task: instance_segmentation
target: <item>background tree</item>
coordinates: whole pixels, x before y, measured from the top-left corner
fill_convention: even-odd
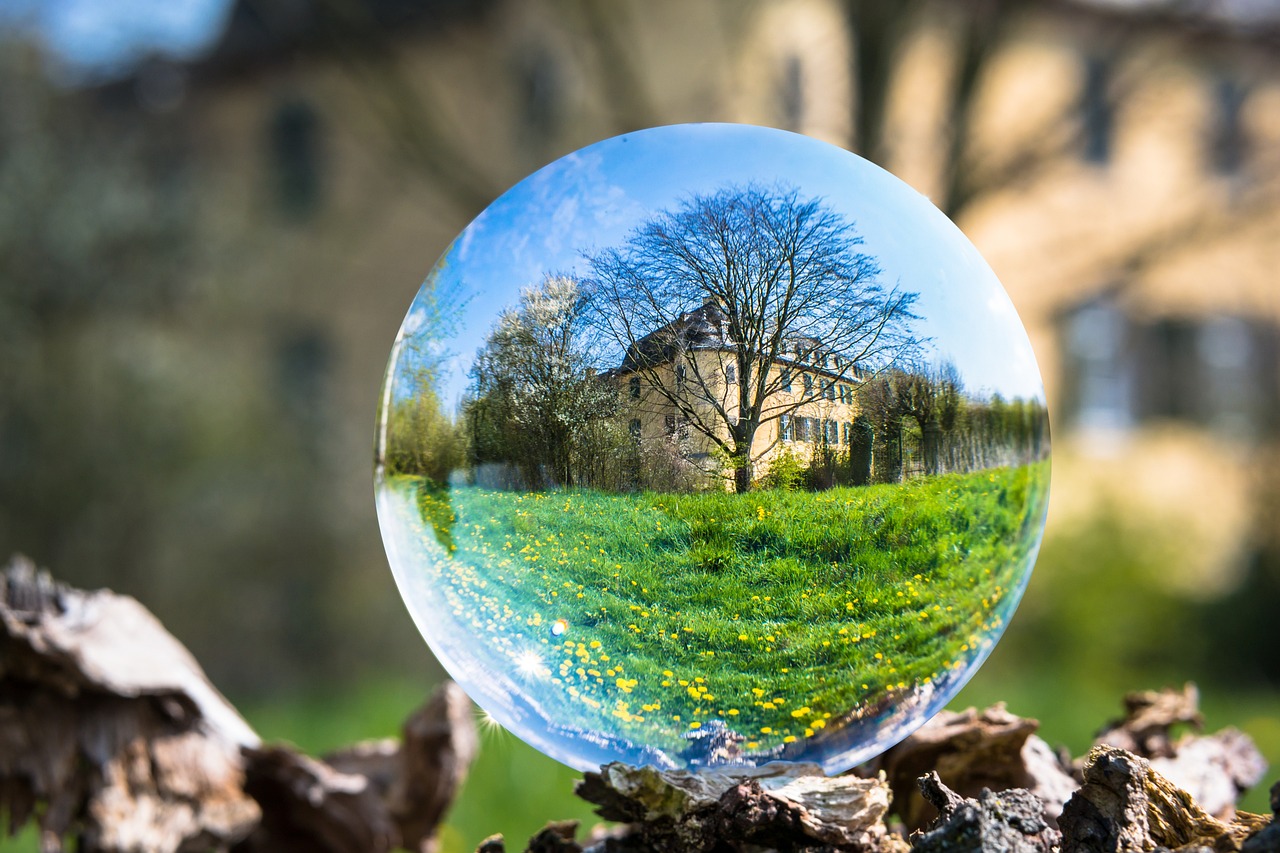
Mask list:
[[[526,487],[588,485],[602,470],[599,444],[610,439],[614,432],[601,423],[615,412],[618,393],[612,382],[597,377],[584,324],[588,301],[577,280],[553,275],[523,293],[518,307],[503,312],[472,367],[471,398],[464,408],[472,464],[503,463],[518,467]]]
[[[945,362],[937,367],[918,369],[895,377],[894,388],[901,414],[913,418],[919,427],[921,436],[921,451],[926,475],[940,473],[941,456],[945,438],[953,431],[961,406],[961,382],[958,370],[953,363]]]
[[[745,493],[752,485],[755,459],[765,451],[754,444],[760,426],[795,411],[803,401],[783,392],[787,380],[776,366],[786,354],[803,361],[827,353],[840,356],[842,366],[830,368],[852,382],[855,363],[867,369],[890,363],[919,344],[912,330],[914,293],[880,285],[875,259],[859,250],[862,242],[852,223],[819,200],[802,198],[794,187],[750,185],[694,196],[673,211],[661,212],[637,228],[623,246],[603,251],[590,258],[595,325],[608,341],[628,354],[628,361],[687,424],[731,460],[735,490]],[[722,357],[708,360],[689,357],[700,344],[688,335],[687,314],[702,306],[717,326],[713,347]],[[671,361],[684,370],[668,372]]]

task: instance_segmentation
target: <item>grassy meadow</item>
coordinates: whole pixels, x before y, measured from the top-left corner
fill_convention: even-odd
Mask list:
[[[788,744],[823,738],[850,720],[964,665],[993,640],[1025,568],[1046,494],[1047,462],[1012,468],[821,492],[762,491],[745,494],[607,494],[585,491],[518,493],[463,487],[437,492],[411,477],[396,478],[388,487],[415,496],[423,537],[431,538],[433,605],[474,638],[473,647],[494,650],[492,666],[512,670],[556,720],[584,729],[609,731],[675,755],[689,747],[691,734],[716,719],[735,732],[742,749],[756,755],[797,754]]]

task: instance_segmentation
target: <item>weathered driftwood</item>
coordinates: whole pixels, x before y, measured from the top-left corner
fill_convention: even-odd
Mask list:
[[[1098,733],[1095,744],[1114,746],[1146,758],[1171,757],[1176,754],[1171,729],[1180,724],[1192,725],[1197,730],[1203,726],[1203,718],[1199,710],[1199,692],[1194,684],[1186,683],[1181,690],[1169,689],[1132,692],[1124,697],[1125,717],[1109,723]]]
[[[1199,730],[1204,724],[1198,707],[1199,693],[1194,684],[1187,683],[1181,690],[1143,691],[1125,696],[1126,717],[1103,728],[1094,744],[1118,747],[1149,760],[1153,769],[1190,794],[1201,807],[1218,818],[1229,820],[1242,793],[1262,780],[1267,765],[1249,737],[1237,730],[1229,728],[1207,737],[1188,732],[1175,740],[1173,730],[1180,725],[1189,725]]]
[[[892,796],[883,777],[865,778],[854,776],[825,777],[816,765],[777,762],[758,768],[740,768],[733,772],[665,770],[609,764],[598,773],[586,773],[576,792],[597,807],[602,818],[630,823],[633,831],[616,834],[594,846],[603,849],[685,850],[691,851],[806,848],[849,851],[906,850],[905,842],[889,833],[884,821]]]
[[[943,784],[936,772],[931,771],[918,780],[921,794],[937,811],[939,816],[930,829],[913,837],[912,848],[923,853],[963,853],[967,851],[991,853],[1047,853],[1058,846],[1061,834],[1044,819],[1044,803],[1027,789],[1016,788],[997,793],[984,789],[976,800],[962,797]]]
[[[1034,734],[1039,725],[1037,720],[1017,717],[1007,711],[1002,703],[981,711],[971,708],[961,712],[944,711],[867,766],[885,772],[895,799],[895,811],[909,832],[931,823],[939,815],[933,803],[919,790],[917,782],[926,772],[935,772],[943,785],[965,797],[976,797],[984,788],[999,791],[1026,787],[1044,803],[1043,816],[1050,826],[1056,825],[1056,816],[1079,785],[1050,746]]]
[[[1097,746],[1087,756],[1084,767],[1084,784],[1066,805],[1059,821],[1063,836],[1061,853],[1099,853],[1103,851],[1210,848],[1217,851],[1240,850],[1244,842],[1271,822],[1269,818],[1240,812],[1229,823],[1219,820],[1200,807],[1191,796],[1155,771],[1146,759],[1114,746]]]
[[[57,584],[27,561],[15,558],[0,576],[0,810],[7,810],[14,828],[36,816],[42,851],[62,850],[65,837],[76,836],[85,851],[176,851],[224,848],[246,836],[261,817],[257,803],[245,791],[241,748],[257,746],[257,736],[209,682],[191,655],[136,600],[102,591],[86,593]]]
[[[943,712],[904,741],[858,771],[871,786],[851,810],[829,795],[836,780],[823,779],[808,765],[771,765],[763,779],[753,770],[690,773],[609,765],[598,774],[586,774],[577,793],[598,806],[599,815],[624,825],[574,841],[575,826],[557,824],[538,834],[526,850],[624,851],[775,849],[898,851],[908,847],[930,851],[1120,851],[1208,845],[1221,852],[1246,849],[1248,853],[1279,853],[1280,831],[1261,816],[1233,814],[1237,797],[1264,772],[1261,756],[1247,737],[1230,729],[1211,736],[1172,736],[1174,726],[1199,724],[1198,695],[1191,685],[1179,690],[1153,691],[1126,696],[1126,717],[1106,727],[1098,740],[1123,739],[1132,747],[1155,753],[1151,759],[1104,744],[1079,763],[1058,755],[1033,733],[1038,723],[1011,715],[1001,704],[981,711]],[[1185,774],[1213,807],[1213,813],[1160,772],[1163,766]],[[802,813],[828,826],[845,826],[845,835],[817,832],[797,815]],[[772,788],[783,780],[797,793],[781,802]],[[898,833],[867,825],[890,814]],[[505,849],[497,836],[480,845],[488,853]],[[811,795],[796,781],[813,774]],[[874,791],[875,809],[860,808]]]
[[[285,746],[262,747],[254,731],[213,687],[187,650],[136,600],[105,591],[85,592],[57,584],[27,561],[16,557],[0,575],[0,813],[7,813],[13,831],[36,819],[42,851],[62,851],[68,843],[82,851],[180,853],[184,851],[326,851],[352,853],[393,849],[430,850],[436,827],[463,779],[477,747],[469,701],[458,687],[448,683],[405,723],[402,740],[357,745],[321,762]]]
[[[906,838],[880,824],[889,810],[889,792],[883,778],[822,777],[811,765],[775,765],[738,774],[658,770],[614,764],[584,778],[578,793],[598,806],[600,816],[626,824],[576,842],[577,824],[552,824],[533,838],[526,850],[535,853],[608,853],[612,851],[725,851],[764,850],[848,851],[985,853],[1116,853],[1165,850],[1258,853],[1280,853],[1280,819],[1238,812],[1230,821],[1218,820],[1153,768],[1148,760],[1113,746],[1096,746],[1082,765],[1084,784],[1068,801],[1055,829],[1045,818],[1044,802],[1028,789],[983,790],[974,798],[963,797],[944,784],[937,773],[929,770],[917,781],[922,796],[940,814],[930,827]],[[505,848],[499,836],[482,843],[481,853],[501,853]],[[1280,811],[1280,783],[1273,790],[1273,807]],[[857,778],[864,786],[847,788],[844,781]]]

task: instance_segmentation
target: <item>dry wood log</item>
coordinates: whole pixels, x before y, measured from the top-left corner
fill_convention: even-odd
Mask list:
[[[617,763],[607,765],[598,773],[587,773],[577,788],[578,795],[600,807],[596,811],[604,818],[631,824],[625,831],[587,849],[708,851],[712,850],[801,849],[843,851],[906,851],[906,841],[888,831],[883,821],[892,797],[884,778],[824,777],[817,765],[776,762],[759,768],[735,768],[732,772],[716,770],[690,771],[632,767]]]
[[[42,851],[63,851],[63,838],[77,836],[82,851],[149,851],[223,850],[249,833],[259,819],[259,806],[245,791],[240,748],[257,746],[257,736],[211,684],[189,653],[136,600],[104,591],[82,592],[56,583],[25,559],[15,557],[0,575],[0,811],[8,811],[13,830],[36,816]]]
[[[935,771],[943,784],[963,797],[977,797],[984,788],[999,791],[1020,788],[1031,790],[1044,805],[1043,816],[1050,826],[1055,826],[1057,816],[1078,785],[1048,744],[1034,734],[1039,725],[1036,720],[1014,716],[1001,703],[981,711],[971,708],[961,712],[942,711],[922,727],[867,766],[871,770],[883,770],[893,792],[896,812],[910,832],[921,829],[937,817],[937,810],[918,789],[917,780],[926,772]]]
[[[88,853],[181,853],[185,851],[377,853],[398,847],[430,852],[440,819],[462,782],[477,748],[469,699],[449,682],[403,726],[403,740],[362,743],[320,761],[283,746],[263,748],[254,732],[210,683],[186,649],[136,600],[106,591],[84,592],[57,584],[27,561],[17,557],[0,575],[0,812],[8,812],[14,831],[38,814],[42,851],[61,851],[67,838]]]
[[[1199,695],[1196,685],[1188,683],[1180,690],[1170,689],[1130,693],[1125,698],[1126,717],[1108,724],[1097,736],[1094,744],[1119,747],[1149,760],[1152,768],[1177,786],[1188,792],[1200,806],[1215,817],[1229,821],[1242,794],[1263,779],[1266,763],[1251,739],[1237,730],[1229,728],[1208,736],[1188,733],[1174,740],[1174,729],[1182,724],[1201,729],[1204,721],[1198,709]]]
[[[1264,828],[1271,821],[1262,816],[1239,812],[1230,823],[1219,820],[1200,807],[1191,796],[1155,771],[1146,759],[1114,746],[1097,746],[1088,754],[1084,767],[1084,784],[1066,805],[1059,821],[1062,833],[1062,853],[1105,853],[1207,847],[1220,852],[1240,850],[1246,838]]]
[[[1194,684],[1187,682],[1180,691],[1170,688],[1129,693],[1124,697],[1125,716],[1108,724],[1096,737],[1095,744],[1114,746],[1145,758],[1172,757],[1175,753],[1171,732],[1178,724],[1188,724],[1199,730],[1204,724],[1198,706],[1200,693]]]
[[[962,797],[945,786],[936,772],[931,771],[918,780],[921,795],[939,812],[939,818],[928,830],[912,837],[912,849],[925,853],[1046,853],[1056,848],[1060,839],[1059,833],[1044,820],[1044,803],[1027,789],[1016,788],[996,793],[984,789],[976,800]]]

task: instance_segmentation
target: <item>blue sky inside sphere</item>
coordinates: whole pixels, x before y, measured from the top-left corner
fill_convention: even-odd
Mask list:
[[[608,139],[564,157],[528,177],[495,201],[454,241],[422,289],[464,306],[451,337],[423,347],[448,355],[437,385],[446,409],[456,406],[465,392],[469,367],[501,310],[516,305],[520,292],[551,274],[588,275],[587,255],[624,243],[630,233],[656,213],[675,209],[689,197],[747,183],[794,186],[802,198],[819,198],[849,221],[864,241],[860,250],[874,257],[881,269],[880,284],[918,293],[916,334],[930,340],[924,359],[935,364],[949,359],[959,370],[967,393],[1044,400],[1042,381],[1026,333],[1007,294],[972,244],[929,200],[887,172],[844,150],[795,133],[746,125],[700,124],[655,128]],[[426,310],[420,296],[406,319],[405,335],[411,338]]]

